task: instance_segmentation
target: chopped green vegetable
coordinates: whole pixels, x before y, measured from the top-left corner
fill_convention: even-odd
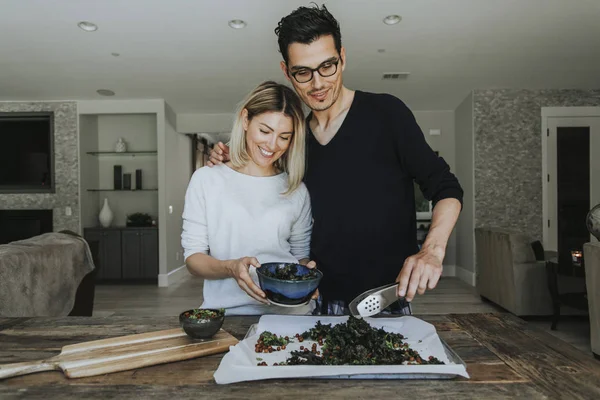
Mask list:
[[[273,278],[284,280],[306,280],[310,279],[317,278],[317,274],[315,270],[311,269],[307,274],[303,275],[298,275],[298,268],[296,264],[290,263],[280,268],[276,268],[272,273],[268,269],[264,271],[264,275]]]
[[[390,365],[413,364],[444,364],[440,360],[432,356],[427,359],[423,359],[418,352],[410,348],[404,341],[404,335],[387,332],[383,329],[372,328],[365,320],[349,317],[348,321],[334,326],[330,324],[324,325],[318,321],[315,327],[303,333],[299,338],[315,340],[322,345],[322,353],[314,346],[312,352],[307,348],[291,352],[291,357],[286,360],[285,365]]]
[[[225,311],[222,307],[218,312],[216,311],[205,309],[194,309],[189,312],[184,313],[184,317],[191,319],[208,319],[217,318],[223,316]]]

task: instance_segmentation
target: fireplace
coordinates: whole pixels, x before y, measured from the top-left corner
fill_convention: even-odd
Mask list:
[[[53,214],[52,210],[0,210],[0,244],[4,244],[19,240],[27,239],[48,232],[52,232],[53,228]]]

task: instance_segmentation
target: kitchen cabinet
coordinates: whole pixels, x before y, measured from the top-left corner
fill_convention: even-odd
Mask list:
[[[156,280],[158,276],[158,229],[154,227],[116,227],[112,228],[84,228],[84,238],[90,243],[90,247],[96,249],[95,257],[98,271],[96,280],[101,281],[109,281]]]

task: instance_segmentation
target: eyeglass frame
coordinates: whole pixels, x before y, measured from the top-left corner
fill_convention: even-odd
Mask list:
[[[324,78],[332,76],[336,74],[338,70],[338,65],[342,59],[337,58],[336,59],[323,61],[317,68],[312,68],[303,66],[298,68],[298,70],[291,72],[288,67],[289,72],[297,83],[307,83],[311,81],[314,77],[314,72],[317,72],[320,76]],[[335,66],[335,70],[332,74],[328,75],[324,75],[318,70],[324,66],[322,65],[330,63]],[[301,70],[307,70],[311,72],[311,78],[306,81],[301,82],[295,77]]]

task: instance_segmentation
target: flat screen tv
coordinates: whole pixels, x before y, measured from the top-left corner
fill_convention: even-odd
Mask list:
[[[0,193],[41,193],[54,192],[54,153],[53,149],[54,137],[53,133],[54,117],[52,112],[6,112],[0,114]]]

